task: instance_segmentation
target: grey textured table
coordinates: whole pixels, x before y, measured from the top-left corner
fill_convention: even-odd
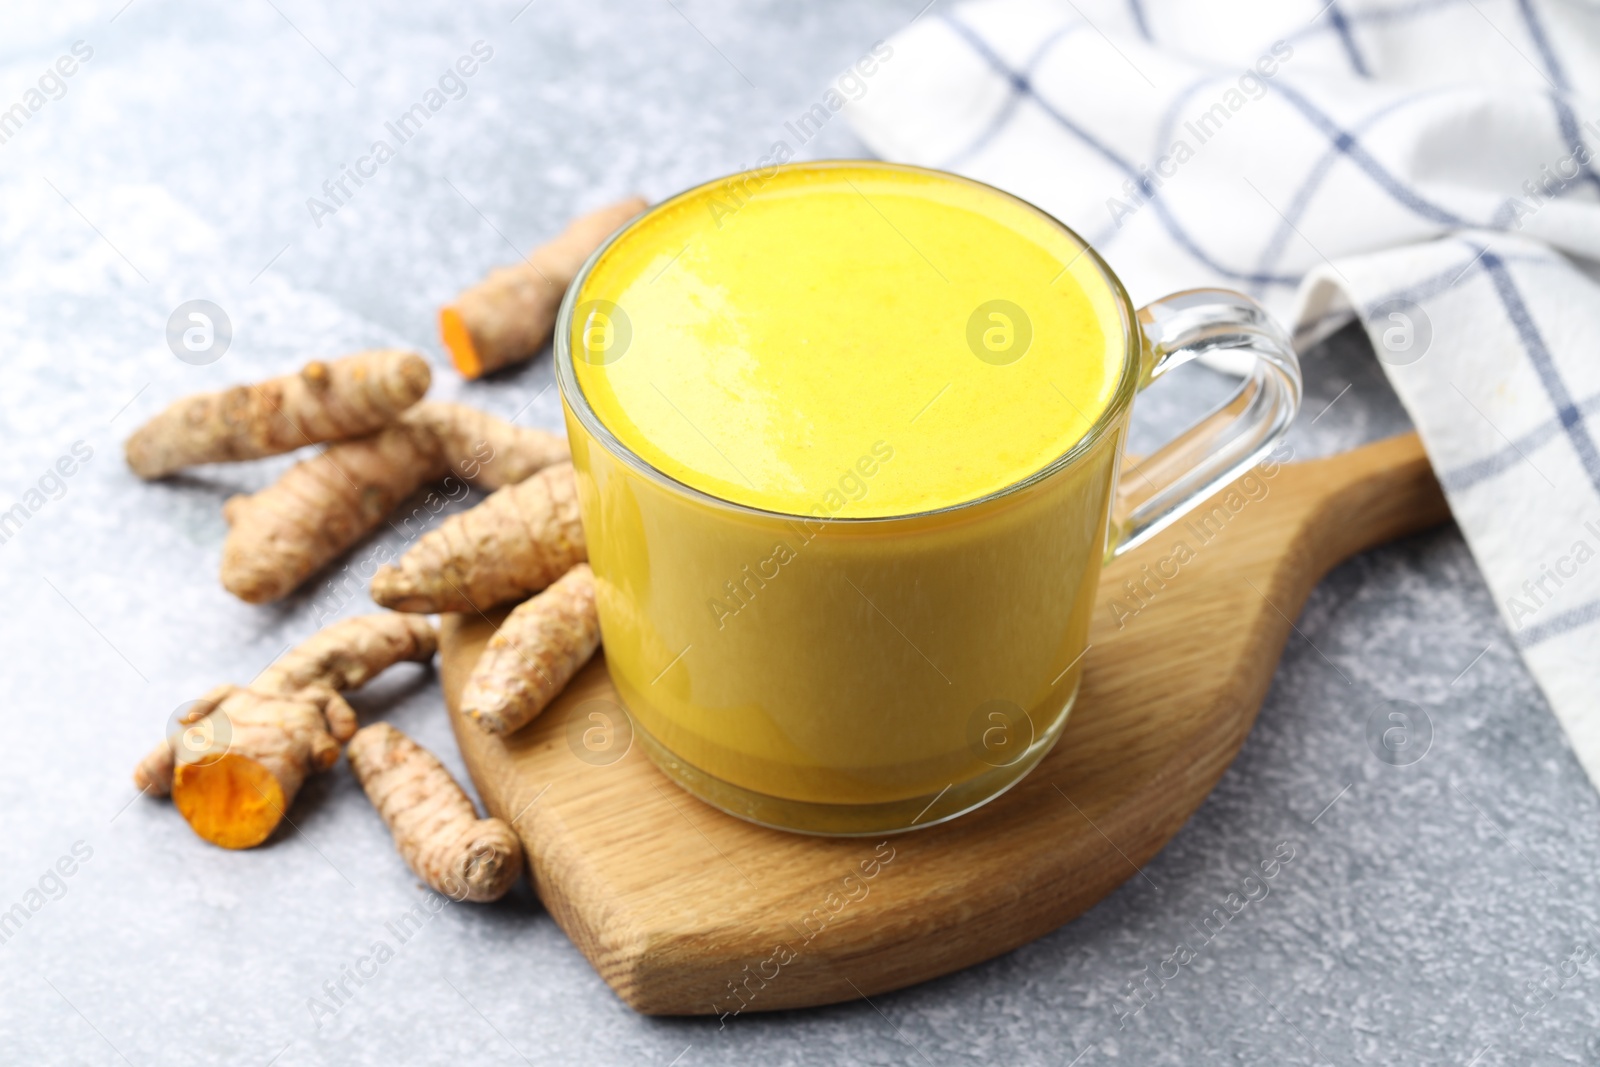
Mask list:
[[[239,5],[103,0],[9,7],[0,19],[0,111],[11,106],[79,39],[93,52],[0,148],[0,506],[41,505],[0,547],[5,708],[0,713],[0,893],[0,1059],[8,1063],[253,1064],[417,1063],[788,1064],[1600,1063],[1595,875],[1600,856],[1597,799],[1513,649],[1458,533],[1447,527],[1365,555],[1333,572],[1299,619],[1255,731],[1207,804],[1146,870],[1074,924],[990,964],[866,1003],[728,1021],[641,1019],[613,997],[524,886],[497,906],[445,908],[329,1018],[309,1009],[421,894],[344,768],[311,781],[292,813],[296,828],[255,852],[232,854],[199,843],[167,803],[136,799],[127,774],[175,707],[220,681],[242,681],[316,624],[309,595],[263,609],[237,603],[216,583],[225,494],[266,484],[287,459],[145,486],[122,467],[119,443],[136,424],[180,393],[289,370],[307,358],[391,343],[429,352],[442,394],[552,427],[559,416],[547,357],[496,381],[463,386],[448,369],[434,334],[433,309],[461,284],[550,234],[568,215],[636,189],[655,198],[758,159],[835,72],[907,21],[924,0],[880,4],[614,0],[418,4],[370,13],[298,0],[243,0]],[[1307,358],[1307,413],[1294,433],[1299,455],[1326,453],[1404,428],[1405,419],[1359,337],[1342,336]],[[317,226],[306,205],[480,39],[494,54],[398,153]],[[406,667],[359,696],[364,714],[385,714],[459,766],[432,675]],[[1280,841],[1296,855],[1258,900],[1182,969],[1162,962]],[[204,368],[178,362],[163,339],[169,313],[196,296],[221,304],[235,331],[226,356]],[[1368,713],[1389,698],[1417,703],[1433,726],[1427,756],[1402,768],[1378,760],[1365,739]],[[1222,383],[1199,369],[1144,402],[1139,444],[1215,399]],[[806,156],[859,153],[840,119],[802,150]],[[78,441],[93,457],[60,483],[44,475]],[[1149,976],[1143,1011],[1126,993]]]

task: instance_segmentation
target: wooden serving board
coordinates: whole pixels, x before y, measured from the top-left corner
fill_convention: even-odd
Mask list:
[[[1182,522],[1106,567],[1091,632],[1082,692],[1058,745],[1026,779],[998,800],[950,823],[880,839],[823,839],[764,829],[711,809],[674,786],[634,744],[623,756],[578,758],[594,700],[617,701],[600,655],[535,722],[507,740],[489,736],[454,711],[465,677],[499,618],[446,616],[442,642],[443,684],[457,739],[479,793],[492,813],[513,823],[528,849],[534,886],[550,913],[622,999],[640,1013],[717,1014],[819,1005],[906,986],[1003,954],[1075,918],[1132,875],[1178,831],[1228,766],[1252,726],[1292,624],[1312,587],[1331,566],[1358,551],[1444,521],[1449,513],[1416,436],[1408,434],[1330,458],[1280,467],[1253,487],[1218,494],[1208,526]],[[1136,614],[1123,582],[1173,557],[1180,541],[1194,553]]]

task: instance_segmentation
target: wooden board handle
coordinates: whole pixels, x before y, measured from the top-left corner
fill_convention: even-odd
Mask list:
[[[1418,435],[1412,431],[1333,456],[1293,465],[1296,482],[1313,482],[1322,490],[1306,498],[1310,512],[1304,527],[1305,543],[1318,576],[1350,556],[1389,541],[1430,528],[1451,518],[1449,508]]]

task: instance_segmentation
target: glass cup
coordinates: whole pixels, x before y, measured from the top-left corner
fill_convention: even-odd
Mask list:
[[[574,358],[603,362],[626,329],[582,293],[591,268],[633,223],[595,252],[568,291],[555,330],[555,362],[571,445],[609,672],[645,752],[677,785],[726,812],[774,828],[828,835],[877,835],[927,826],[956,817],[998,796],[1028,773],[1060,737],[1079,688],[1101,563],[1147,540],[1250,467],[1282,437],[1300,405],[1298,360],[1285,333],[1249,297],[1225,290],[1190,290],[1135,309],[1123,286],[1081,238],[1028,205],[1083,248],[1116,300],[1123,362],[1111,404],[1076,443],[1042,469],[997,492],[952,507],[877,519],[775,513],[718,498],[672,479],[628,449],[590,407],[576,377]],[[1122,453],[1134,395],[1201,353],[1224,350],[1253,355],[1253,368],[1232,398],[1128,471]],[[895,457],[892,440],[864,446],[855,474],[866,480]],[[733,610],[707,611],[712,599]]]

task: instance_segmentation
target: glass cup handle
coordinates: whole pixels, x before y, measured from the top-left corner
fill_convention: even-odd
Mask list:
[[[1139,385],[1140,392],[1172,369],[1206,353],[1237,350],[1256,357],[1250,373],[1232,397],[1149,456],[1132,465],[1125,461],[1115,488],[1109,556],[1116,556],[1146,541],[1246,471],[1282,439],[1300,406],[1302,385],[1299,363],[1288,336],[1257,303],[1241,293],[1218,289],[1197,289],[1179,292],[1141,308],[1137,316],[1147,347],[1147,369]]]

